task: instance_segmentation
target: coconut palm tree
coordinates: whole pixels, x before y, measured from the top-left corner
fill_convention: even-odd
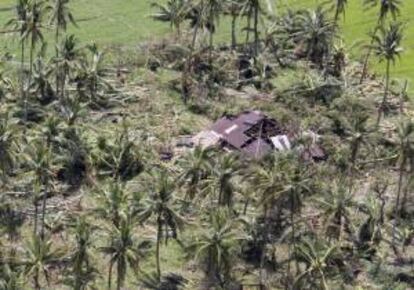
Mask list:
[[[30,67],[29,72],[29,85],[31,82],[32,74],[33,70],[34,56],[34,52],[37,45],[44,42],[43,30],[45,27],[43,21],[44,16],[46,11],[45,2],[43,1],[35,1],[37,0],[29,2],[29,12],[27,16],[27,25],[25,30],[23,33],[22,38],[27,40],[30,44],[30,54],[29,63]]]
[[[45,235],[45,222],[47,199],[51,189],[52,184],[54,179],[53,164],[54,162],[51,150],[51,147],[47,146],[40,142],[35,140],[32,145],[33,147],[29,149],[29,153],[24,156],[32,173],[35,179],[34,187],[39,191],[43,192],[42,201],[41,218],[41,237],[43,238]],[[34,235],[38,234],[37,233],[38,216],[38,198],[39,198],[35,192],[34,200],[35,210],[34,231]]]
[[[94,210],[95,214],[100,218],[108,221],[114,225],[115,227],[119,227],[122,216],[126,214],[129,210],[129,204],[128,202],[130,198],[129,194],[122,183],[115,181],[110,181],[108,185],[97,191],[97,205]]]
[[[190,2],[187,0],[170,0],[166,3],[152,3],[152,6],[158,9],[158,12],[151,15],[153,19],[164,22],[169,22],[171,28],[176,30],[178,36],[182,35],[181,34],[181,27],[182,23],[187,19],[188,13],[191,8]]]
[[[72,285],[75,290],[82,290],[87,289],[88,285],[93,282],[97,272],[91,260],[92,256],[91,250],[93,245],[92,236],[94,229],[93,225],[89,224],[85,217],[82,216],[76,220],[75,227],[75,234],[76,244],[74,249],[71,255],[71,263],[72,267],[71,272],[73,278],[70,284]]]
[[[42,282],[41,277],[45,280],[48,286],[50,282],[50,276],[51,266],[59,265],[63,257],[63,251],[54,249],[51,240],[47,238],[42,238],[34,234],[29,240],[24,248],[24,256],[20,262],[24,268],[24,275],[33,279],[34,289],[39,290],[42,288],[41,283]]]
[[[184,226],[184,220],[176,210],[174,203],[175,203],[174,190],[175,192],[175,183],[165,170],[159,170],[150,172],[153,183],[149,187],[150,191],[148,197],[144,202],[144,208],[138,219],[142,221],[146,221],[153,217],[156,223],[157,229],[156,254],[156,266],[158,278],[161,279],[160,250],[160,244],[163,238],[167,242],[170,237],[177,239],[178,231],[182,230]]]
[[[233,203],[233,197],[236,191],[236,187],[234,181],[237,175],[241,168],[241,164],[239,160],[237,155],[230,153],[228,154],[218,154],[218,157],[214,164],[211,167],[211,171],[210,176],[205,182],[210,191],[213,195],[211,196],[212,200],[216,197],[218,202],[218,206],[223,206],[232,207]]]
[[[60,44],[56,44],[58,52],[55,59],[56,65],[57,83],[57,87],[60,92],[61,101],[64,102],[65,100],[65,87],[67,79],[71,74],[75,72],[80,68],[81,64],[81,59],[82,55],[80,50],[78,47],[78,41],[74,35],[69,35],[64,38]]]
[[[2,265],[0,268],[0,289],[5,290],[15,290],[24,289],[24,284],[23,277],[21,271],[18,270],[9,265],[5,264],[7,265]]]
[[[199,146],[197,146],[193,151],[187,154],[184,158],[180,158],[179,162],[179,166],[183,171],[180,175],[178,181],[179,185],[184,185],[186,188],[185,200],[193,200],[196,196],[197,192],[199,192],[202,181],[207,178],[211,170],[211,166],[210,162],[212,155],[212,149],[205,149]]]
[[[51,83],[50,82],[50,77],[53,73],[53,69],[49,65],[49,64],[45,62],[43,57],[39,55],[36,59],[33,66],[33,77],[32,82],[30,85],[30,89],[35,92],[38,97],[41,104],[46,105],[53,101],[55,94]]]
[[[377,126],[379,125],[382,116],[385,110],[387,104],[387,100],[389,92],[390,78],[390,72],[391,64],[395,64],[396,59],[400,57],[400,55],[403,50],[401,44],[403,37],[402,24],[394,22],[390,24],[388,28],[380,28],[380,36],[375,35],[373,38],[373,45],[372,47],[376,56],[379,58],[380,62],[385,61],[386,65],[384,94],[383,99],[378,111]]]
[[[329,18],[325,10],[320,6],[313,10],[307,10],[303,13],[298,15],[298,19],[300,24],[298,31],[292,35],[296,40],[303,44],[305,50],[308,58],[322,69],[326,60],[329,55],[333,42],[336,37],[336,26]]]
[[[25,54],[25,45],[27,40],[25,36],[29,24],[28,20],[31,7],[31,0],[16,0],[16,8],[15,10],[16,14],[14,18],[10,19],[6,25],[11,27],[19,33],[20,49],[21,57],[20,62],[21,60],[20,75],[20,91],[22,103],[25,109],[25,123],[27,120],[27,106],[26,101],[27,103],[26,97],[27,98],[25,90],[25,82],[24,78],[25,78],[24,72]]]
[[[225,284],[230,282],[232,266],[234,265],[235,259],[240,249],[241,242],[247,238],[240,231],[233,218],[230,217],[228,210],[220,209],[211,212],[209,222],[197,236],[193,238],[193,240],[187,249],[190,256],[193,257],[204,266],[204,270],[207,275],[207,277],[218,282],[225,289]]]
[[[178,290],[182,289],[186,286],[187,280],[180,275],[179,275],[172,273],[167,274],[162,276],[161,281],[158,277],[156,273],[152,273],[148,274],[144,274],[140,279],[141,284],[145,289],[154,290]]]
[[[70,23],[77,26],[73,16],[68,6],[70,1],[71,0],[53,0],[48,4],[47,8],[50,12],[50,16],[49,23],[50,24],[55,26],[55,44],[56,54],[55,56],[58,60],[59,56],[59,46],[60,40],[59,42],[60,35],[62,31],[66,32],[68,24]],[[59,74],[58,65],[56,62],[56,92],[59,97],[59,80],[60,79]]]
[[[315,198],[316,203],[321,208],[324,221],[325,231],[328,237],[338,240],[342,240],[343,234],[344,231],[351,235],[353,233],[352,222],[352,214],[351,210],[356,204],[353,198],[353,194],[341,184],[335,183],[326,190],[321,198]]]
[[[140,242],[134,232],[134,219],[128,213],[119,220],[118,226],[111,225],[107,231],[107,244],[99,249],[103,254],[109,257],[108,289],[111,289],[113,268],[116,264],[117,279],[116,284],[116,289],[119,290],[123,287],[129,266],[136,275],[141,261],[148,249],[148,241]]]
[[[209,46],[210,56],[209,60],[211,65],[212,61],[213,41],[213,36],[216,31],[216,29],[218,25],[220,17],[223,11],[224,6],[223,3],[225,1],[217,0],[205,0],[206,2],[206,6],[205,10],[206,14],[206,18],[208,19],[208,24],[207,28],[209,32]]]
[[[230,15],[231,19],[231,45],[232,49],[235,49],[237,45],[237,28],[236,30],[237,23],[237,19],[242,15],[244,0],[229,0],[224,3],[224,14]]]
[[[345,18],[346,7],[348,3],[348,0],[333,0],[334,4],[334,10],[335,12],[334,17],[334,21],[337,26],[338,24],[338,23],[340,15],[343,15]]]
[[[307,282],[314,289],[328,290],[329,288],[327,280],[329,274],[335,271],[334,267],[330,262],[337,258],[338,254],[338,248],[335,244],[333,245],[327,244],[320,240],[314,240],[312,241],[305,238],[300,245],[297,246],[295,250],[295,257],[300,263],[304,263],[306,268],[304,271],[297,276],[293,284],[293,289],[300,289],[302,283]]]
[[[261,5],[260,0],[246,0],[243,6],[243,11],[242,15],[247,14],[248,22],[247,32],[246,39],[248,42],[249,38],[249,34],[251,30],[251,21],[253,21],[254,44],[254,48],[253,52],[254,57],[257,57],[259,52],[259,20],[262,9]]]
[[[361,85],[366,76],[368,67],[369,59],[371,55],[372,50],[372,46],[375,42],[374,38],[377,34],[378,30],[383,27],[389,15],[391,15],[392,19],[395,21],[400,12],[403,1],[399,0],[365,0],[363,3],[369,7],[374,7],[380,4],[377,22],[375,25],[373,33],[372,33],[370,45],[368,47],[367,53],[364,60],[362,72],[360,81]]]
[[[403,198],[403,202],[401,202],[401,193],[403,189],[403,185],[404,177],[406,176],[407,166],[411,166],[411,170],[413,168],[414,160],[413,156],[414,152],[414,124],[410,119],[401,123],[398,128],[398,154],[399,172],[397,194],[394,210],[394,229],[393,240],[395,237],[395,230],[399,220],[400,214],[405,212],[407,198],[405,197]]]
[[[16,153],[15,149],[16,133],[15,129],[11,126],[9,122],[9,118],[6,114],[0,117],[0,166],[2,182],[3,186],[7,183],[8,179],[7,177],[8,175],[14,167],[16,159],[15,153]]]

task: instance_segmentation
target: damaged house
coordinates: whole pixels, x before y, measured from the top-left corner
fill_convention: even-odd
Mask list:
[[[260,111],[246,111],[236,116],[230,115],[225,116],[216,121],[208,130],[205,130],[193,137],[192,142],[204,148],[219,145],[225,150],[232,151],[238,151],[243,153],[250,158],[260,159],[273,151],[283,151],[292,149],[291,139],[293,139],[288,133],[283,130],[274,119],[268,117]],[[307,158],[312,159],[324,159],[325,154],[321,148],[311,148],[304,153],[306,153]]]

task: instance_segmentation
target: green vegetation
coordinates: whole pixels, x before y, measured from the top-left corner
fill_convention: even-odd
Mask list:
[[[153,5],[145,1],[16,0],[5,1],[0,20],[5,21],[0,67],[0,290],[23,289],[151,289],[155,290],[230,289],[410,289],[414,287],[414,105],[406,86],[392,80],[399,75],[393,68],[411,57],[403,49],[412,30],[408,24],[403,30],[401,11],[413,7],[398,0],[368,1],[383,12],[379,17],[366,11],[367,20],[373,15],[379,20],[366,23],[364,29],[374,31],[364,51],[341,45],[341,38],[348,39],[349,18],[362,12],[346,0],[334,1],[332,6],[306,2],[310,8],[286,9],[285,3],[256,0],[164,0]],[[384,78],[376,77],[365,63],[376,62]],[[218,118],[221,129],[210,127]],[[339,25],[345,15],[347,20],[343,29]]]

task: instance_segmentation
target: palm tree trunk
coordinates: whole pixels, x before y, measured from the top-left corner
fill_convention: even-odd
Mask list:
[[[22,38],[21,43],[21,67],[20,76],[21,96],[24,108],[24,115],[27,116],[27,108],[25,104],[26,104],[26,94],[24,88],[24,69],[25,51],[25,42]],[[26,117],[24,120],[26,126]]]
[[[158,221],[157,239],[156,244],[156,259],[157,277],[159,281],[161,278],[160,260],[160,248],[161,238],[162,224],[159,216]]]
[[[233,51],[235,49],[237,45],[236,32],[236,27],[237,15],[235,14],[232,15],[231,30],[232,43],[232,47]]]
[[[400,214],[399,208],[401,192],[402,188],[406,159],[404,158],[401,163],[400,165],[399,172],[399,177],[398,184],[397,195],[394,212],[393,234],[392,239],[392,245],[395,246],[396,230],[397,227],[399,222]]]
[[[56,89],[56,95],[60,100],[59,82],[60,73],[59,72],[59,65],[58,61],[59,55],[59,47],[58,49],[59,41],[59,26],[57,23],[55,34],[55,44],[56,66],[55,65],[56,75],[55,83]]]
[[[108,271],[108,290],[111,290],[112,278],[112,271],[113,267],[113,263],[111,260],[110,265]]]
[[[362,84],[365,79],[367,72],[369,60],[370,57],[372,52],[372,47],[374,43],[374,37],[377,33],[379,29],[380,20],[378,20],[377,23],[376,27],[373,33],[367,53],[364,60],[363,67],[360,80],[360,84]]]
[[[258,29],[259,15],[259,4],[257,4],[254,10],[254,31],[255,37],[254,52],[254,56],[256,57],[258,56],[259,44],[259,33]]]
[[[37,235],[38,223],[38,204],[37,195],[34,200],[34,208],[35,206],[34,213],[34,224],[33,233],[35,237]]]
[[[41,233],[41,237],[42,241],[44,239],[45,231],[45,225],[46,207],[48,191],[48,181],[46,181],[44,195],[43,194],[42,207],[42,218]]]
[[[383,99],[378,110],[378,116],[376,124],[377,126],[378,127],[380,123],[382,115],[384,114],[385,108],[387,101],[389,89],[390,77],[390,68],[391,62],[388,58],[387,60],[386,69],[386,82],[385,86]]]
[[[190,71],[192,60],[193,55],[195,48],[197,37],[198,32],[200,24],[200,19],[197,19],[197,22],[193,32],[193,35],[189,54],[182,74],[181,85],[181,89],[182,97],[184,104],[187,104],[188,100],[188,91],[187,93],[188,78]],[[201,3],[201,7],[204,8],[203,1]]]

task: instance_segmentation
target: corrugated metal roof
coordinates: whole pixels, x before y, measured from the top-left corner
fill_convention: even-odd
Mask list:
[[[225,135],[224,134],[223,138],[226,142],[238,149],[242,149],[241,148],[246,142],[250,140],[250,137],[244,134],[244,130],[240,128],[238,128]]]
[[[228,119],[227,117],[224,117],[218,120],[212,125],[211,130],[217,132],[218,134],[223,135],[227,129],[234,125],[235,124],[233,120]]]

